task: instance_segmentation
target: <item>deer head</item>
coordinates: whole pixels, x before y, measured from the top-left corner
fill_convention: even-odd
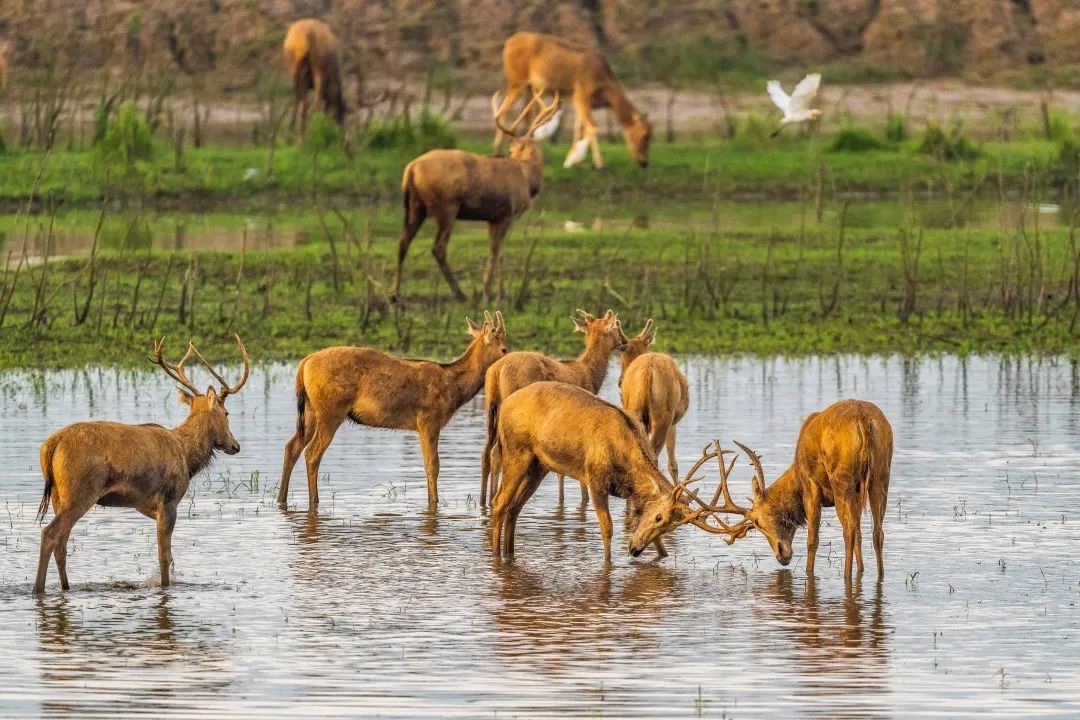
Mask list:
[[[624,137],[631,149],[634,159],[640,167],[644,168],[648,166],[649,160],[649,152],[653,130],[652,125],[644,115],[635,114],[631,123],[623,129]]]
[[[727,492],[727,480],[736,459],[725,465],[724,456],[732,452],[721,448],[717,440],[704,447],[701,457],[680,482],[667,492],[663,492],[657,482],[655,492],[640,503],[631,502],[630,515],[635,524],[630,540],[629,553],[636,557],[658,537],[685,524],[692,524],[711,533],[730,535],[729,544],[748,530],[744,523],[732,526],[715,517],[718,526],[708,525],[707,518],[721,512],[744,513],[745,509],[735,506]],[[700,479],[694,475],[703,465],[713,459],[717,460],[720,468],[721,484],[716,494],[724,493],[726,500],[725,506],[718,507],[716,498],[708,505],[687,487]],[[693,508],[688,503],[692,499],[701,507]]]
[[[797,528],[802,524],[801,505],[797,498],[785,493],[778,487],[766,488],[765,479],[759,456],[753,451],[740,443],[736,443],[747,455],[755,471],[752,487],[753,491],[753,502],[745,514],[747,524],[760,532],[767,540],[778,562],[786,567],[790,562],[793,554],[792,543]]]
[[[579,308],[571,318],[575,331],[583,333],[586,337],[585,341],[586,347],[592,347],[601,342],[610,348],[623,349],[629,340],[624,334],[617,316],[610,308],[602,317],[598,318]]]
[[[648,319],[644,327],[637,336],[630,339],[624,344],[620,358],[621,369],[625,370],[635,359],[646,352],[654,341],[656,336],[656,325],[652,319]]]
[[[180,401],[189,407],[189,418],[199,418],[205,420],[212,447],[231,455],[238,453],[241,448],[230,430],[225,402],[229,395],[237,393],[247,381],[250,369],[247,351],[239,336],[235,336],[243,360],[243,372],[240,381],[231,386],[205,359],[190,340],[186,352],[178,363],[172,364],[163,359],[164,337],[155,343],[153,356],[148,358],[163,369],[164,373],[179,384],[178,391]],[[221,385],[217,390],[212,385],[203,393],[187,377],[184,365],[193,355]]]
[[[502,313],[498,310],[493,318],[489,312],[484,311],[484,324],[478,324],[466,317],[468,332],[474,338],[470,349],[475,349],[480,355],[481,366],[487,367],[508,352],[505,342],[505,327]]]

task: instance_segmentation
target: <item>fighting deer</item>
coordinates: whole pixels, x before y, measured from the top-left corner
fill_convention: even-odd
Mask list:
[[[501,358],[488,369],[485,378],[484,393],[486,410],[487,438],[481,459],[482,471],[480,494],[480,506],[486,505],[490,480],[490,493],[493,498],[496,491],[501,461],[496,444],[498,412],[502,401],[521,388],[539,381],[553,380],[580,387],[594,394],[598,393],[606,377],[611,353],[627,342],[616,314],[609,309],[600,319],[581,309],[572,318],[575,331],[585,335],[585,348],[577,358],[572,360],[558,360],[536,352],[517,351]],[[558,501],[563,502],[564,475],[558,477]],[[581,487],[582,504],[587,503],[588,491],[583,481]]]
[[[283,52],[286,68],[293,82],[295,101],[292,116],[291,127],[295,128],[298,114],[301,122],[297,132],[298,141],[302,141],[306,131],[309,107],[308,94],[312,90],[323,111],[330,115],[341,126],[346,112],[338,55],[338,41],[328,25],[320,20],[308,18],[296,21],[288,29],[283,44]]]
[[[892,429],[883,412],[869,401],[843,400],[807,417],[799,433],[794,462],[772,485],[767,487],[759,456],[741,444],[755,470],[751,508],[738,507],[732,501],[724,483],[717,493],[723,490],[725,497],[724,511],[743,515],[746,519],[730,532],[729,542],[743,536],[752,528],[763,533],[780,565],[788,565],[792,557],[792,541],[797,527],[807,525],[807,575],[813,576],[822,507],[835,506],[843,531],[845,547],[844,578],[850,581],[853,556],[860,576],[863,571],[861,540],[861,513],[869,506],[873,523],[873,539],[879,579],[883,576],[884,517],[886,509],[893,448]]]
[[[439,470],[438,442],[441,431],[459,408],[475,396],[482,386],[486,369],[506,353],[504,320],[500,311],[493,317],[486,312],[482,326],[466,318],[472,341],[461,357],[448,364],[419,359],[405,359],[365,347],[330,347],[307,356],[299,364],[296,379],[297,424],[295,433],[286,444],[278,497],[279,504],[286,505],[291,472],[300,454],[304,450],[307,469],[309,508],[319,504],[318,473],[321,460],[340,426],[346,419],[371,427],[417,431],[419,435],[427,480],[428,503],[433,507],[438,504],[437,481]]]
[[[707,524],[706,518],[724,510],[698,501],[701,507],[693,510],[687,500],[698,498],[687,489],[698,469],[708,460],[719,457],[718,451],[707,448],[683,481],[674,485],[657,469],[656,458],[639,424],[624,411],[584,389],[558,382],[547,381],[532,383],[504,400],[498,420],[498,443],[503,459],[503,480],[493,500],[491,522],[493,554],[513,556],[516,521],[523,507],[549,470],[576,478],[586,484],[598,518],[606,559],[610,562],[613,527],[607,502],[610,495],[626,499],[629,536],[628,553],[637,558],[651,543],[662,558],[667,554],[660,537],[688,522],[715,534],[732,531],[717,517],[718,527]]]
[[[541,189],[543,178],[543,155],[538,141],[548,137],[554,129],[554,123],[548,123],[558,111],[560,103],[557,93],[551,105],[544,105],[541,95],[536,94],[515,121],[508,128],[495,121],[509,135],[514,136],[535,104],[540,109],[521,137],[515,137],[509,158],[484,156],[460,150],[438,149],[430,151],[410,162],[404,170],[402,181],[404,220],[399,244],[397,267],[391,284],[390,297],[397,300],[404,263],[410,244],[429,214],[436,220],[437,228],[432,254],[456,299],[463,302],[466,298],[447,262],[447,249],[456,219],[487,221],[489,231],[490,251],[483,278],[484,298],[490,298],[503,241],[513,221],[528,209]],[[497,93],[492,100],[494,113],[497,103]]]
[[[584,157],[575,152],[580,141],[591,146],[594,168],[603,167],[592,110],[607,107],[613,111],[634,159],[642,167],[647,167],[653,127],[648,120],[630,101],[604,57],[597,52],[578,49],[553,36],[527,32],[517,32],[504,43],[503,64],[506,81],[506,96],[496,113],[496,121],[500,120],[521,96],[527,87],[538,93],[555,92],[571,96],[576,115],[573,145],[564,165],[568,167]],[[500,151],[505,133],[496,122],[495,151]]]
[[[217,450],[233,456],[241,448],[230,430],[225,400],[240,390],[249,378],[249,358],[243,342],[236,336],[243,362],[242,379],[235,385],[228,384],[189,341],[187,351],[176,365],[163,360],[164,339],[155,343],[152,361],[179,385],[179,400],[190,408],[186,421],[171,430],[155,424],[134,425],[103,421],[80,422],[65,427],[48,437],[40,449],[40,463],[45,482],[43,495],[38,512],[38,522],[44,521],[51,502],[55,517],[43,530],[34,593],[44,592],[49,558],[54,556],[62,590],[70,589],[66,570],[67,542],[74,524],[95,505],[133,508],[156,521],[161,586],[169,586],[172,561],[171,541],[179,503],[187,491],[191,478],[209,464]],[[183,365],[194,356],[221,385],[201,392],[188,378]]]
[[[656,328],[653,320],[649,319],[640,333],[626,343],[620,356],[621,373],[619,383],[622,404],[625,410],[642,424],[658,459],[662,448],[666,447],[669,473],[673,480],[678,478],[678,466],[675,453],[676,441],[676,425],[686,413],[689,403],[688,382],[674,361],[666,355],[648,350],[655,339]]]

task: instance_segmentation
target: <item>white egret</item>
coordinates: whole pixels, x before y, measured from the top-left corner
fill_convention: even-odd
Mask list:
[[[785,125],[816,121],[823,114],[821,110],[812,107],[820,86],[821,76],[817,72],[806,76],[796,85],[790,97],[783,89],[778,81],[772,80],[767,83],[767,90],[773,102],[784,114],[779,126],[772,134],[774,138]]]

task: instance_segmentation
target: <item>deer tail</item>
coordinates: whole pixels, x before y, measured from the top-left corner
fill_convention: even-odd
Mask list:
[[[857,423],[856,428],[860,445],[859,454],[859,467],[857,471],[860,484],[860,496],[859,505],[860,513],[865,511],[869,506],[869,486],[875,476],[875,448],[876,442],[874,421],[869,419],[864,422]]]
[[[301,362],[297,372],[295,388],[297,412],[296,434],[301,440],[305,440],[306,429],[305,412],[308,399],[304,383],[303,362]]]
[[[42,446],[40,452],[40,464],[42,473],[45,481],[42,500],[39,505],[37,516],[37,522],[43,522],[50,504],[51,494],[55,486],[55,477],[53,469],[53,457],[57,442],[54,438],[49,438]]]
[[[486,487],[492,471],[491,464],[491,454],[498,441],[497,423],[499,406],[498,385],[496,378],[492,377],[490,381],[485,378],[486,428],[486,438],[481,460],[482,468],[482,483]]]
[[[414,169],[411,163],[406,168],[402,180],[402,197],[404,213],[404,221],[406,226],[415,220],[418,210],[418,200],[414,180]]]

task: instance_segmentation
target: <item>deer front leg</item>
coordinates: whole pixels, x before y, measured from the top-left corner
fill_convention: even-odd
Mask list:
[[[439,469],[438,443],[441,429],[437,424],[431,421],[418,422],[418,427],[427,481],[427,488],[428,504],[431,509],[438,505],[438,495],[437,484]]]
[[[608,496],[605,490],[596,490],[593,483],[588,483],[590,495],[597,515],[600,527],[600,531],[604,546],[605,558],[606,562],[611,563],[611,542],[613,534],[613,525],[608,506]]]
[[[431,251],[455,298],[463,303],[467,298],[461,289],[449,266],[447,259],[447,250],[458,209],[454,207],[436,217],[438,227],[435,242]]]
[[[806,573],[808,577],[813,577],[818,542],[821,510],[820,500],[820,494],[815,488],[804,492],[803,497],[804,509],[807,520],[807,548]]]
[[[668,556],[668,553],[661,539],[662,538],[657,537],[653,542],[654,549],[657,551],[659,558],[664,558]]]
[[[167,587],[171,584],[170,571],[173,559],[171,549],[171,540],[176,518],[176,506],[163,504],[158,512],[157,523],[157,534],[158,552],[161,581],[161,587]]]

